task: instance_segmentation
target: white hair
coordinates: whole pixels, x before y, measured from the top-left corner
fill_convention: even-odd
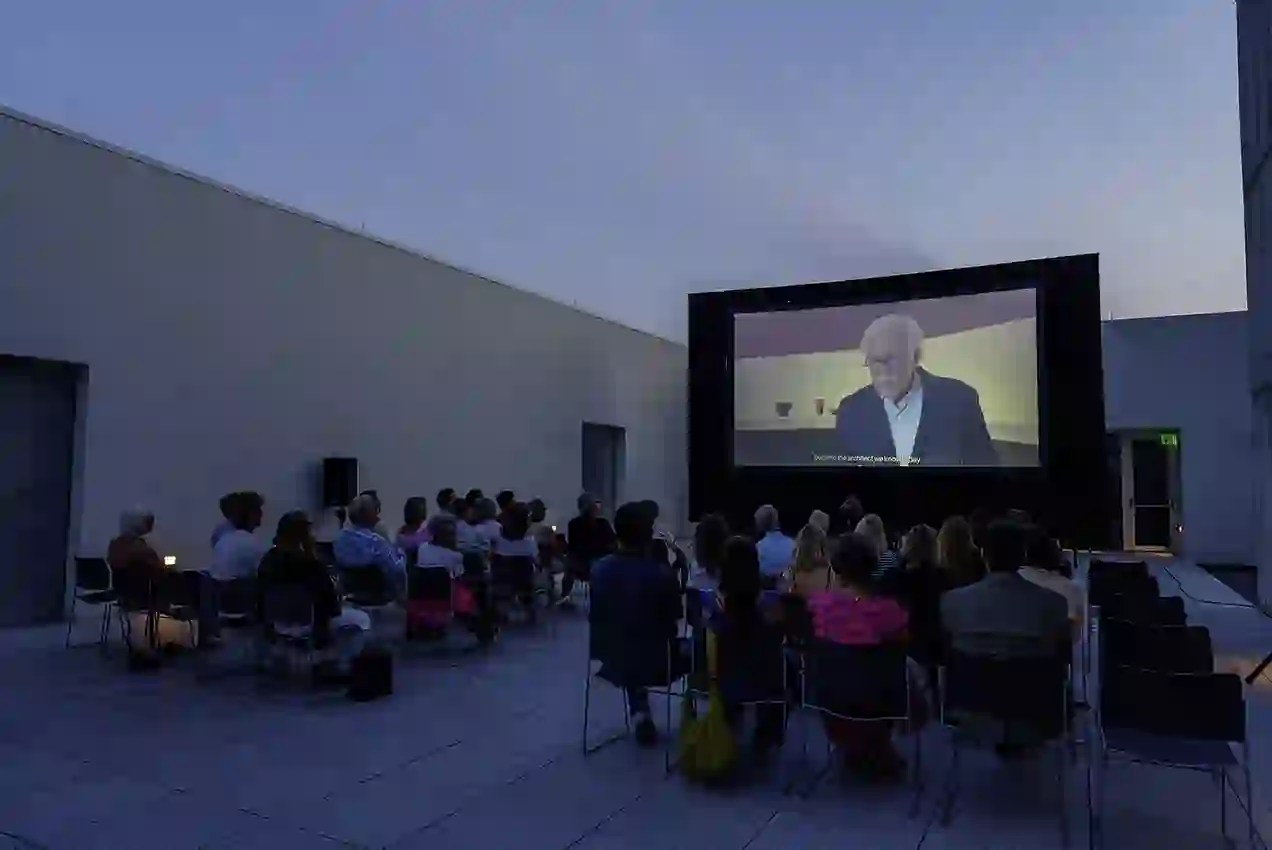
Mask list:
[[[356,497],[347,507],[347,513],[349,521],[352,525],[360,527],[371,527],[375,525],[379,515],[379,503],[373,495],[363,493]]]
[[[145,507],[138,506],[121,512],[119,527],[120,535],[142,536],[147,533],[154,518],[153,512]]]
[[[779,529],[779,516],[778,512],[774,506],[767,504],[762,506],[755,512],[754,519],[756,527],[758,532],[763,533]]]
[[[863,352],[869,349],[872,341],[883,335],[898,334],[904,339],[908,350],[917,359],[924,341],[924,333],[921,327],[913,317],[907,314],[894,313],[882,316],[873,321],[864,331],[860,347]]]

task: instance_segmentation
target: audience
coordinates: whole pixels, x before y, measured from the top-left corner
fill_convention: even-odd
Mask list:
[[[669,684],[683,674],[688,667],[677,637],[682,608],[679,582],[669,564],[649,557],[654,525],[647,509],[631,502],[620,507],[614,518],[618,552],[603,557],[591,568],[591,599],[589,615],[593,658],[603,664],[598,676],[624,689],[637,740],[645,746],[657,741],[658,731],[651,716],[647,688]],[[582,534],[598,534],[599,526],[580,523],[579,528],[589,528]],[[587,511],[594,502],[580,499],[580,511]],[[588,511],[575,520],[597,517]]]
[[[465,499],[456,504],[457,518],[456,530],[458,546],[461,552],[477,554],[484,558],[489,555],[489,543],[486,537],[479,530],[479,506],[480,499],[473,500]]]
[[[406,555],[409,562],[415,562],[419,547],[429,539],[429,534],[426,522],[428,516],[427,501],[425,497],[415,496],[407,499],[403,509],[404,522],[397,534],[395,542],[398,548]]]
[[[458,549],[456,534],[456,520],[449,513],[440,513],[430,518],[427,524],[428,540],[420,545],[417,554],[417,567],[424,569],[446,569],[455,580],[463,576],[464,570],[463,556]]]
[[[773,505],[763,505],[756,511],[754,519],[757,537],[756,545],[762,579],[768,588],[778,588],[793,565],[795,550],[795,541],[781,531],[779,513]]]
[[[986,570],[984,560],[979,547],[975,541],[973,529],[970,523],[962,517],[955,516],[947,519],[942,525],[937,537],[937,562],[944,574],[944,580],[947,590],[976,583],[985,576]]]
[[[806,597],[812,593],[829,589],[831,585],[831,575],[828,539],[826,529],[810,520],[809,524],[804,527],[797,536],[790,591],[797,595]]]
[[[690,571],[688,586],[699,590],[714,591],[718,589],[721,569],[729,536],[728,524],[721,514],[708,514],[700,519],[694,534],[694,562]]]
[[[876,557],[876,579],[880,579],[897,565],[897,556],[890,546],[883,522],[877,514],[868,514],[860,520],[855,531],[871,544],[875,551]]]
[[[347,510],[349,526],[337,536],[333,548],[338,570],[372,567],[381,571],[387,580],[390,588],[401,595],[405,587],[405,559],[401,551],[391,544],[386,537],[377,533],[375,529],[379,521],[379,505],[372,495],[364,494],[356,497]]]
[[[233,529],[233,524],[231,518],[234,502],[239,493],[230,493],[221,497],[219,504],[220,513],[224,519],[215,527],[211,536],[211,548],[215,549],[217,543],[222,536]]]
[[[822,510],[814,510],[810,515],[809,519],[807,524],[820,529],[824,534],[829,535],[831,523],[830,516]]]
[[[865,515],[864,509],[860,500],[855,496],[849,495],[840,506],[837,513],[837,520],[832,530],[836,532],[836,536],[854,532],[858,524]]]
[[[264,500],[258,493],[250,492],[235,493],[230,506],[230,522],[233,528],[221,536],[213,550],[207,573],[214,581],[223,582],[254,577],[268,546],[256,536],[255,532],[263,522]]]
[[[545,501],[540,498],[534,498],[528,503],[530,524],[529,534],[540,546],[541,554],[544,547],[553,547],[555,540],[555,530],[547,521],[547,507]],[[541,561],[545,566],[549,561]]]
[[[874,577],[877,565],[878,542],[853,532],[841,537],[836,546],[832,562],[835,582],[830,589],[814,593],[807,599],[816,638],[839,644],[865,646],[904,641],[907,637],[908,615],[896,601],[877,594]],[[845,768],[877,779],[892,779],[904,774],[905,762],[893,745],[889,726],[877,722],[856,722],[825,716],[824,721],[827,733],[836,748]]]
[[[436,497],[436,502],[439,512],[450,515],[453,518],[458,519],[455,503],[457,499],[456,491],[452,488],[443,488],[438,493]]]
[[[114,576],[114,587],[121,592],[126,588],[135,595],[120,601],[148,609],[153,603],[155,588],[164,568],[160,557],[145,538],[154,531],[155,519],[153,512],[139,507],[122,513],[119,526],[119,534],[109,542],[106,558]],[[152,634],[148,622],[145,641],[138,645],[128,638],[128,648],[133,662],[150,661],[153,657]],[[131,635],[131,623],[125,634]]]
[[[383,507],[377,491],[373,489],[361,491],[360,496],[364,496],[372,500],[374,504],[377,521],[372,531],[388,541],[393,539],[387,527],[382,521]]]
[[[601,504],[595,496],[585,493],[577,497],[578,515],[569,521],[567,532],[567,552],[566,571],[562,581],[561,593],[563,604],[570,604],[570,597],[575,580],[589,581],[592,567],[596,562],[612,553],[615,549],[616,531],[601,514]],[[653,525],[650,519],[650,537],[652,542]],[[632,510],[639,510],[638,506],[632,505]]]
[[[1061,594],[1027,580],[1019,573],[1026,560],[1026,530],[1011,520],[998,520],[987,526],[985,555],[990,574],[976,583],[949,591],[942,597],[941,618],[954,652],[974,657],[1055,659],[1068,652],[1071,633],[1068,602]]]
[[[912,528],[903,539],[900,555],[902,568],[885,575],[883,591],[901,603],[908,613],[909,633],[909,655],[925,667],[929,675],[933,675],[941,657],[944,638],[940,617],[941,598],[947,588],[945,578],[937,563],[937,532],[929,526],[919,525]]]
[[[487,554],[492,553],[495,543],[502,533],[500,521],[500,508],[493,499],[483,498],[476,503],[475,521],[474,527],[480,539],[480,546]]]
[[[496,494],[495,501],[497,509],[497,519],[502,524],[504,516],[508,509],[516,500],[514,491],[505,489]]]
[[[733,537],[727,541],[721,568],[717,603],[713,605],[708,625],[717,636],[720,684],[727,717],[736,730],[742,718],[743,702],[761,699],[786,699],[786,683],[783,678],[781,664],[785,631],[775,597],[763,593],[757,548],[748,537]],[[783,705],[767,703],[756,706],[756,721],[752,745],[755,754],[761,758],[783,742],[786,716]],[[765,659],[776,659],[779,664],[765,665]]]
[[[313,606],[313,637],[315,646],[322,650],[332,648],[333,638],[338,658],[330,662],[336,673],[347,675],[351,659],[361,652],[365,635],[372,627],[368,613],[353,608],[342,607],[335,585],[326,567],[316,556],[310,520],[303,511],[290,511],[279,520],[273,546],[260,560],[258,578],[258,611],[262,622],[266,622],[268,599],[272,589],[281,587],[301,588],[308,594]],[[303,635],[307,630],[295,626],[279,625],[274,627],[280,634]],[[323,678],[327,671],[320,667],[315,670],[316,678]]]
[[[1066,600],[1075,643],[1080,640],[1085,624],[1087,602],[1085,592],[1081,585],[1066,575],[1068,568],[1059,544],[1040,526],[1030,525],[1027,530],[1028,537],[1025,564],[1020,570],[1020,575],[1033,583],[1058,593]]]

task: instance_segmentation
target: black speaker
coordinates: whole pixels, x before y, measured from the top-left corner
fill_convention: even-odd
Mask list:
[[[322,507],[343,507],[352,502],[358,493],[358,462],[356,458],[325,458],[323,462]]]

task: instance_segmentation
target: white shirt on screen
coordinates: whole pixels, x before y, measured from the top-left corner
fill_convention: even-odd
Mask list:
[[[899,402],[885,399],[884,404],[888,419],[898,464],[908,465],[913,453],[922,414],[923,396],[921,385],[916,375],[915,381],[910,390]]]

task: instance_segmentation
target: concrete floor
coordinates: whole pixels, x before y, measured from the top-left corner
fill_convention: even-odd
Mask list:
[[[782,779],[798,770],[799,735],[817,731],[796,717],[784,762],[742,789],[711,793],[664,776],[662,757],[622,742],[586,759],[580,753],[585,634],[583,615],[559,614],[554,632],[510,633],[489,656],[410,651],[397,664],[397,693],[389,700],[360,705],[293,687],[262,686],[249,677],[200,682],[187,661],[155,674],[127,674],[119,652],[105,660],[92,649],[62,650],[59,628],[0,632],[0,847],[70,850],[336,850],[343,847],[406,850],[623,850],[639,848],[714,850],[805,850],[848,847],[941,850],[1018,850],[1060,847],[1053,761],[1005,766],[986,754],[966,762],[962,798],[951,826],[935,824],[936,794],[946,770],[946,738],[937,727],[925,732],[927,791],[916,818],[908,818],[909,790],[824,784],[808,801],[781,793]],[[1118,765],[1108,773],[1106,848],[1218,849],[1218,786],[1204,775]],[[1189,602],[1193,621],[1211,626],[1224,669],[1248,669],[1272,644],[1272,623],[1248,609]],[[1251,690],[1251,730],[1258,788],[1267,788],[1272,772],[1258,770],[1272,743],[1272,681]],[[1186,595],[1209,602],[1240,603],[1238,596],[1196,567],[1172,564]],[[1086,759],[1083,753],[1070,778],[1067,798],[1075,848],[1087,846]],[[598,733],[621,726],[621,699],[601,685],[592,704]],[[1229,801],[1229,830],[1244,845],[1245,826],[1240,806]],[[1258,806],[1266,834],[1272,814]]]

